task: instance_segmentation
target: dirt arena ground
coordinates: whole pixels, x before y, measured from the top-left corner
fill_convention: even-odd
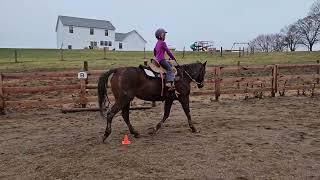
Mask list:
[[[156,124],[162,116],[162,106],[149,110],[131,112],[131,121],[135,127],[143,136],[138,140],[130,136],[132,144],[128,146],[121,145],[122,138],[128,131],[126,125],[118,115],[113,122],[113,131],[106,144],[101,143],[101,138],[106,124],[97,112],[89,112],[70,114],[63,114],[58,110],[30,110],[10,111],[6,116],[0,116],[0,179],[244,179],[320,179],[320,97],[315,98],[305,97],[280,97],[274,98],[243,100],[224,100],[220,102],[198,101],[191,104],[192,116],[196,126],[201,132],[193,135],[188,129],[186,118],[179,104],[174,105],[171,116],[156,136],[148,135],[148,129]]]

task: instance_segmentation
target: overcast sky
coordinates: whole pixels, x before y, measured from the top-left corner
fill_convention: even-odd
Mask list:
[[[0,5],[0,47],[46,48],[56,48],[56,39],[55,26],[58,15],[62,15],[89,18],[101,19],[111,21],[116,28],[118,32],[126,32],[136,29],[148,42],[148,50],[154,46],[155,40],[153,35],[156,28],[163,27],[169,32],[167,38],[168,44],[181,49],[185,46],[189,48],[191,43],[198,40],[214,40],[217,47],[223,46],[231,49],[233,42],[244,42],[249,41],[253,38],[262,33],[268,33],[279,32],[281,28],[307,15],[309,9],[314,0],[200,0],[131,0],[92,0],[88,1],[74,0],[1,0]]]

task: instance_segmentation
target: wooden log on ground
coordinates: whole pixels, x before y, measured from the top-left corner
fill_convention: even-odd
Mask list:
[[[77,97],[69,98],[63,97],[65,98],[47,99],[29,100],[23,100],[15,101],[9,100],[11,101],[6,101],[6,107],[24,107],[28,108],[33,107],[54,106],[60,106],[66,104],[74,103],[75,104],[80,104],[80,99]],[[98,97],[96,96],[90,96],[86,98],[87,102],[87,103],[94,102],[98,102]],[[109,100],[112,101],[114,101],[114,97],[113,96],[109,96]]]
[[[76,78],[78,74],[78,71],[67,71],[63,72],[42,72],[24,73],[3,73],[3,79],[35,79],[33,78],[42,79],[46,79],[52,77],[72,77]]]
[[[74,84],[76,85],[65,85],[49,86],[45,86],[27,87],[3,87],[3,92],[5,95],[12,94],[16,94],[31,93],[29,94],[36,93],[40,93],[58,91],[73,91],[81,89],[79,84]]]
[[[60,106],[64,104],[73,103],[77,101],[73,98],[62,98],[60,99],[45,99],[33,100],[29,100],[11,101],[6,101],[6,107],[13,107],[15,108],[20,107],[24,107],[28,108],[35,107],[54,106]]]

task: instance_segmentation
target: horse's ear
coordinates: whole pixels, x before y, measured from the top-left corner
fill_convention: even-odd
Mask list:
[[[207,62],[206,60],[204,64],[203,62],[203,66],[206,66]]]

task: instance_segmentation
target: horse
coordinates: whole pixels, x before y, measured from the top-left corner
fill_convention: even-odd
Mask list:
[[[140,138],[140,135],[131,124],[129,118],[130,103],[135,97],[147,101],[164,101],[164,114],[161,121],[153,128],[151,128],[152,134],[156,134],[157,132],[170,115],[171,107],[174,101],[177,100],[181,103],[183,109],[186,115],[191,132],[195,133],[198,132],[193,124],[190,113],[189,104],[189,98],[191,86],[191,82],[195,82],[199,88],[203,88],[207,62],[203,63],[198,62],[198,63],[179,65],[176,66],[177,73],[176,78],[178,78],[175,84],[175,91],[171,91],[166,86],[162,91],[162,80],[159,78],[151,78],[146,75],[140,67],[124,67],[112,69],[103,73],[99,78],[98,85],[98,102],[101,116],[107,120],[107,124],[103,139],[103,143],[111,133],[111,126],[113,117],[120,111],[122,111],[122,116],[129,129],[130,133],[136,138]],[[107,87],[109,76],[112,76],[110,82],[111,86],[111,90],[114,96],[115,101],[111,108],[109,108],[110,104],[107,94]],[[108,101],[108,105],[106,107],[106,101]]]

